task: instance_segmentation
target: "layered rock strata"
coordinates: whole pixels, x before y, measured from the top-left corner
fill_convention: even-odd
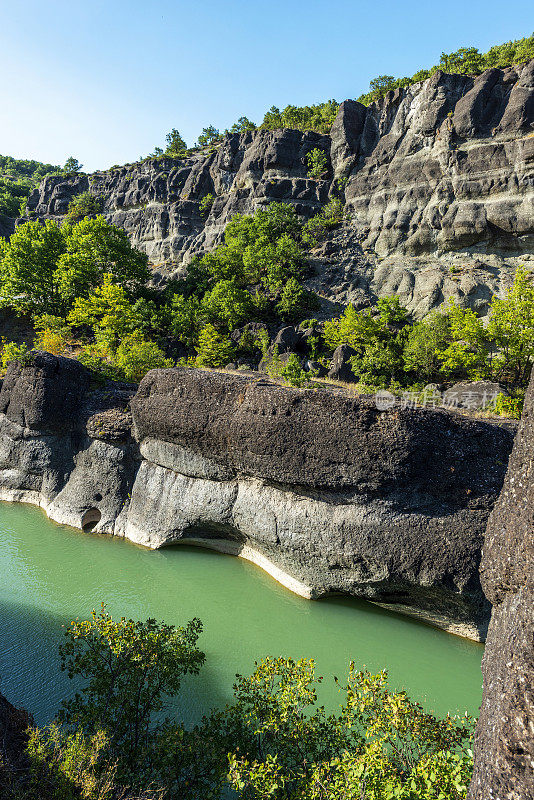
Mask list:
[[[368,107],[350,99],[342,103],[329,136],[293,130],[259,131],[227,135],[219,145],[199,151],[184,160],[154,159],[89,175],[47,177],[28,199],[28,212],[41,218],[62,218],[73,196],[87,190],[100,199],[105,217],[126,230],[132,242],[149,255],[156,283],[181,274],[192,256],[211,249],[221,241],[225,226],[236,213],[250,213],[273,200],[292,203],[303,218],[316,214],[334,193],[346,200],[347,220],[313,254],[309,286],[328,301],[365,305],[393,292],[419,318],[451,297],[484,313],[492,294],[504,289],[518,264],[534,264],[534,60],[511,68],[488,70],[476,78],[437,72],[425,81],[391,92]],[[319,180],[308,177],[307,157],[312,149],[321,149],[327,157],[327,168]],[[207,217],[200,214],[199,202],[210,193],[215,198]]]
[[[416,616],[451,631],[477,639],[484,638],[490,608],[481,591],[478,570],[482,539],[489,513],[500,490],[514,434],[511,428],[442,411],[401,409],[379,411],[370,397],[347,398],[324,390],[295,390],[260,379],[196,370],[155,370],[148,374],[137,389],[122,385],[93,390],[88,373],[78,362],[41,353],[24,364],[11,363],[0,393],[0,499],[34,502],[58,522],[120,536],[152,548],[191,542],[249,558],[297,593],[312,598],[339,592],[367,599]]]

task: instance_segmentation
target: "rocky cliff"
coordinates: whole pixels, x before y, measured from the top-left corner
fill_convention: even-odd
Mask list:
[[[0,391],[0,499],[36,503],[58,522],[120,536],[153,548],[181,542],[200,544],[252,560],[294,591],[312,599],[335,591],[366,598],[472,638],[484,638],[489,608],[481,590],[478,572],[482,539],[488,516],[501,487],[513,438],[513,429],[443,411],[400,409],[378,411],[371,397],[348,398],[323,390],[293,390],[262,379],[197,370],[156,370],[149,373],[138,388],[117,384],[95,390],[87,373],[77,361],[40,353],[21,363],[11,363]]]
[[[526,399],[523,417],[511,457],[502,493],[491,515],[485,539],[481,571],[483,589],[493,606],[492,616],[483,663],[484,693],[475,742],[475,769],[469,795],[470,800],[532,800],[534,796],[534,473],[534,375]]]
[[[347,221],[314,252],[309,285],[327,300],[364,305],[392,292],[419,317],[451,296],[484,312],[491,295],[503,287],[519,262],[534,264],[534,65],[533,61],[512,68],[488,70],[476,78],[437,72],[428,80],[391,92],[368,108],[351,99],[342,103],[329,136],[293,130],[258,131],[226,136],[220,145],[199,151],[185,160],[154,159],[89,175],[47,177],[29,198],[28,211],[42,218],[63,216],[73,195],[88,190],[100,199],[105,217],[126,230],[134,244],[149,253],[156,282],[181,273],[193,254],[209,250],[220,242],[225,225],[237,212],[248,213],[273,200],[291,202],[304,217],[316,214],[332,193],[341,193],[346,203]],[[319,181],[307,178],[306,155],[317,147],[327,155],[327,168]],[[216,197],[207,218],[198,212],[201,199],[211,193]]]

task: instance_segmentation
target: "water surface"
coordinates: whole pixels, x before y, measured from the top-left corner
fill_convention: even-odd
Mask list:
[[[178,702],[178,711],[187,722],[197,720],[206,710],[230,700],[235,673],[251,673],[254,661],[266,655],[316,658],[318,673],[326,678],[319,698],[333,711],[341,697],[330,676],[345,676],[349,659],[374,671],[387,667],[393,686],[407,688],[412,696],[440,715],[448,711],[477,713],[481,697],[481,646],[361,601],[336,597],[314,602],[296,596],[253,565],[233,557],[182,545],[153,552],[116,538],[78,531],[49,521],[40,509],[0,502],[0,688],[13,703],[27,707],[41,724],[51,719],[71,687],[58,665],[57,646],[62,636],[62,626],[76,616],[86,617],[105,600],[111,615],[144,619],[151,617],[180,625],[196,615],[205,623],[199,645],[208,658],[200,676],[189,679]]]

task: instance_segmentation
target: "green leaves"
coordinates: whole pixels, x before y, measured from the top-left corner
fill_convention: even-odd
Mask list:
[[[197,674],[204,662],[204,654],[195,647],[203,625],[195,618],[185,626],[179,628],[149,619],[143,622],[122,618],[118,621],[113,620],[102,603],[101,611],[93,611],[90,621],[72,621],[65,633],[65,640],[60,647],[61,667],[72,678],[79,676],[84,682],[83,689],[71,699],[64,702],[59,717],[69,728],[87,736],[93,736],[99,729],[107,733],[107,754],[110,761],[118,760],[120,770],[129,772],[146,768],[152,740],[159,727],[153,720],[153,715],[163,709],[166,697],[179,691],[183,677],[188,674]]]
[[[315,148],[308,153],[306,157],[307,169],[307,176],[314,179],[319,179],[328,169],[328,159],[326,153],[322,150]]]
[[[237,718],[243,721],[249,740],[229,754],[229,781],[239,797],[254,800],[361,800],[362,796],[370,800],[458,800],[464,798],[472,767],[472,753],[466,748],[472,734],[472,722],[467,718],[438,720],[408,698],[404,691],[394,692],[388,688],[386,671],[373,675],[350,664],[348,682],[344,690],[347,701],[338,715],[326,716],[323,708],[317,706],[316,688],[322,679],[315,679],[314,661],[268,658],[259,663],[250,679],[239,676],[235,686],[236,704],[225,712],[228,720]]]
[[[200,332],[196,349],[198,354],[196,360],[197,366],[212,367],[221,367],[231,360],[235,352],[234,348],[230,341],[220,334],[213,325],[207,324]]]
[[[43,225],[36,221],[30,221],[19,226],[8,242],[0,240],[0,261],[1,297],[4,304],[8,303],[21,312],[36,314],[46,313],[65,316],[73,300],[78,297],[86,297],[90,290],[99,285],[107,272],[131,290],[137,290],[149,277],[147,256],[132,247],[125,232],[106,222],[102,216],[92,219],[86,218],[74,225],[66,224],[60,226],[53,221],[48,221]]]

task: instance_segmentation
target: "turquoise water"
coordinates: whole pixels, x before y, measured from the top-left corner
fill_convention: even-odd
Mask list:
[[[197,615],[205,623],[199,644],[208,657],[200,676],[187,681],[178,703],[178,711],[187,722],[196,720],[211,707],[221,705],[231,698],[235,673],[250,673],[256,660],[267,654],[316,658],[318,673],[326,677],[319,697],[332,711],[342,699],[330,676],[345,676],[350,658],[372,670],[388,668],[393,686],[407,688],[412,696],[437,713],[464,712],[477,713],[481,697],[481,646],[363,602],[338,597],[314,602],[295,596],[253,565],[236,558],[191,547],[180,546],[153,552],[115,538],[81,532],[49,521],[40,510],[27,506],[0,503],[0,689],[12,702],[32,710],[39,724],[50,720],[71,688],[67,677],[59,671],[57,653],[63,625],[76,616],[85,617],[104,600],[113,616],[160,619],[178,625]]]

